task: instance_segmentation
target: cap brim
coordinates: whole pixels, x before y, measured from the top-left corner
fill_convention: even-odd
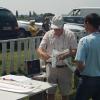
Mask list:
[[[59,26],[52,24],[51,25],[51,29],[58,29],[63,28],[63,25],[59,25]]]

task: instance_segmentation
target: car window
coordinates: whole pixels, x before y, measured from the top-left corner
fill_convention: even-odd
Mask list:
[[[84,23],[84,18],[80,17],[76,18],[75,19],[75,23],[82,24]]]
[[[16,18],[13,13],[9,10],[5,8],[0,7],[0,40],[12,39],[17,38],[20,34],[18,31],[18,26]]]
[[[16,20],[14,16],[11,12],[4,10],[2,11],[1,9],[0,14],[0,23],[2,24],[6,24],[6,22],[12,24],[12,25],[16,23]]]
[[[63,17],[64,22],[72,23],[83,24],[84,22],[84,18],[82,17]]]
[[[66,17],[63,17],[64,22],[66,22],[73,23],[74,21],[74,19]]]

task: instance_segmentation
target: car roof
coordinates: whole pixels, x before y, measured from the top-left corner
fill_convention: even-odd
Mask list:
[[[0,10],[6,10],[12,12],[6,8],[0,7]]]
[[[62,16],[65,17],[76,18],[85,18],[82,16]]]
[[[2,10],[5,11],[9,12],[13,14],[11,10],[10,12],[10,10],[6,8],[0,7],[1,12]]]

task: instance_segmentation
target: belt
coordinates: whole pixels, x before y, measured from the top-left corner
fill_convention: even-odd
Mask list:
[[[50,62],[46,62],[46,64],[53,64]]]
[[[58,68],[69,67],[67,65],[56,65],[56,68]],[[46,62],[46,64],[53,64],[50,62]]]
[[[62,68],[67,67],[67,65],[56,65],[57,68]]]

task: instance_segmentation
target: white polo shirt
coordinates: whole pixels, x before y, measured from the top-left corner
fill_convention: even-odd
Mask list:
[[[59,51],[61,51],[72,48],[72,49],[76,49],[77,47],[77,41],[75,37],[74,33],[69,30],[67,30],[65,29],[61,35],[62,36],[57,37],[59,36],[54,35],[54,30],[51,30],[46,33],[43,38],[40,44],[39,48],[43,48],[49,55],[52,55],[52,50],[55,49]],[[64,64],[62,62],[58,62],[59,66],[60,65]]]

